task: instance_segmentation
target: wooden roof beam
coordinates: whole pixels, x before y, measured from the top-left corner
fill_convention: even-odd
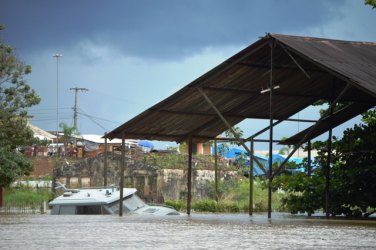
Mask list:
[[[270,69],[270,65],[268,65],[257,63],[241,62],[237,64],[254,68],[266,69],[268,70]],[[299,70],[299,68],[295,66],[285,65],[277,65],[272,69],[281,70],[291,70],[295,71]],[[315,68],[306,68],[305,71],[309,72],[326,73],[328,73],[327,72],[321,69]]]
[[[214,91],[232,93],[237,94],[254,96],[257,95],[262,95],[261,90],[259,91],[251,90],[247,89],[233,88],[224,87],[210,86],[203,86],[202,89],[206,91]],[[324,99],[325,100],[331,100],[332,97],[327,93],[321,93],[318,95],[312,95],[304,94],[292,93],[294,94],[288,93],[281,93],[281,91],[275,91],[277,92],[273,92],[274,96],[286,97],[297,98],[304,98],[318,100]],[[352,96],[348,96],[347,99],[343,98],[343,101],[347,101],[349,102],[353,101],[365,103],[374,102],[372,98],[364,99],[360,100],[356,99],[353,99]]]
[[[163,109],[158,109],[160,110],[154,109],[149,109],[152,111],[170,114],[183,115],[201,116],[212,117],[217,117],[217,114],[213,113],[206,112],[188,111],[173,110]],[[223,114],[224,117],[233,118],[253,119],[266,119],[268,118],[249,115],[247,115],[227,114]],[[305,122],[315,122],[318,120],[304,119],[286,118],[288,119],[282,119],[282,121]]]
[[[125,132],[124,134],[125,138],[127,138],[131,139],[132,136],[145,138],[146,139],[155,138],[159,138],[154,140],[159,140],[163,141],[163,140],[170,141],[175,141],[176,138],[184,135],[169,134],[157,133],[147,133],[129,132]],[[195,139],[202,140],[206,140],[204,141],[210,140],[215,138],[208,136],[204,136],[192,135],[191,137]]]

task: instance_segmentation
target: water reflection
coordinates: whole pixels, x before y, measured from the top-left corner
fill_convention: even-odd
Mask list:
[[[81,215],[64,216],[40,215],[18,216],[0,216],[0,249],[103,249],[242,249],[364,249],[376,249],[376,221],[325,220],[316,218],[308,219],[302,216],[295,216],[275,213],[271,219],[267,219],[265,214],[258,214],[251,216],[244,214],[198,214],[174,216],[151,216],[127,215],[123,217],[113,216],[99,216]]]

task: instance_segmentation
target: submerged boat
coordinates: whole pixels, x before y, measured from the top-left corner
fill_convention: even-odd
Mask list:
[[[120,195],[120,191],[119,187],[109,187],[77,189],[67,189],[61,184],[57,184],[64,190],[64,194],[56,198],[48,203],[52,207],[51,214],[57,215],[90,214],[119,214]],[[123,188],[123,212],[126,213],[145,214],[168,215],[180,215],[174,208],[161,205],[147,205],[141,198],[136,195],[137,190],[134,188]]]

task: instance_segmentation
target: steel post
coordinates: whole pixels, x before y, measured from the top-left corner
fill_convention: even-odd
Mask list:
[[[219,198],[218,195],[218,162],[217,145],[217,141],[215,138],[214,143],[214,147],[215,163],[215,198],[218,203]]]
[[[273,81],[274,81],[273,76],[273,58],[274,44],[274,40],[272,40],[270,46],[271,46],[270,55],[270,85],[269,102],[270,100],[269,107],[269,161],[268,182],[268,218],[271,218],[272,204],[272,190],[273,168],[272,162],[273,146],[273,90],[274,86]]]
[[[250,161],[249,178],[249,186],[249,215],[252,215],[253,213],[253,176],[253,168],[254,148],[254,143],[252,139],[250,142],[250,149],[252,153],[250,156]]]
[[[192,183],[191,182],[192,176],[191,178],[192,172],[192,158],[193,144],[192,137],[189,138],[188,149],[188,174],[187,172],[188,180],[188,185],[187,202],[187,214],[189,215],[191,211],[191,187]]]
[[[104,186],[107,186],[107,177],[108,161],[108,145],[107,140],[108,140],[106,136],[107,135],[107,131],[105,134],[105,143],[104,160],[104,171],[103,175],[104,179]]]
[[[328,220],[330,213],[330,170],[332,145],[332,129],[330,129],[329,132],[328,144],[328,148],[327,163],[325,171],[325,207],[326,217]]]
[[[120,179],[120,192],[119,209],[119,216],[123,216],[123,196],[124,182],[124,178],[125,160],[125,137],[123,132],[122,139],[122,145],[121,162]]]
[[[307,161],[307,175],[310,176],[311,176],[312,171],[311,160],[311,142],[309,139],[308,143],[308,147],[307,145],[308,149],[306,150],[308,150]]]

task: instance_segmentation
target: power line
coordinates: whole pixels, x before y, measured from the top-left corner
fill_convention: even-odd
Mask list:
[[[102,118],[93,116],[86,113],[84,110],[80,109],[81,112],[78,112],[79,114],[84,116],[91,120],[94,123],[100,127],[105,130],[109,130],[106,128],[100,123],[97,121],[99,120],[111,123],[118,125],[122,123],[116,122]]]
[[[108,122],[119,125],[122,123],[118,122],[117,122],[102,118],[94,116],[88,114],[84,111],[81,109],[80,110],[84,113],[79,112],[77,113],[88,117],[90,116],[90,117],[95,119],[100,120],[107,122]]]
[[[96,121],[93,119],[93,117],[84,113],[79,113],[81,114],[88,118],[94,123],[100,127],[105,130],[109,130],[108,129],[104,127]]]
[[[32,108],[34,109],[29,109],[29,112],[32,111],[47,110],[57,111],[56,110],[56,108],[38,108],[40,109]],[[60,107],[59,110],[66,109],[72,109],[69,107]]]
[[[33,118],[30,120],[35,121],[52,121],[57,119],[55,118],[39,118],[35,119]],[[61,120],[71,120],[71,117],[60,117]]]
[[[101,128],[105,130],[109,130],[105,127],[102,122],[110,123],[113,124],[118,125],[122,124],[120,122],[114,121],[99,117],[87,114],[85,111],[78,107],[77,108],[77,114],[81,115],[88,119],[95,124]],[[30,115],[35,116],[30,119],[34,122],[48,122],[56,120],[56,116],[55,118],[53,112],[29,112]],[[68,120],[72,121],[72,119],[70,115],[72,113],[64,112],[60,112],[60,116],[59,119],[63,121],[67,121]],[[55,109],[49,108],[42,108],[44,109],[39,109],[40,111],[45,110],[49,111],[47,110],[55,111]],[[62,109],[72,109],[70,108],[59,108]]]

